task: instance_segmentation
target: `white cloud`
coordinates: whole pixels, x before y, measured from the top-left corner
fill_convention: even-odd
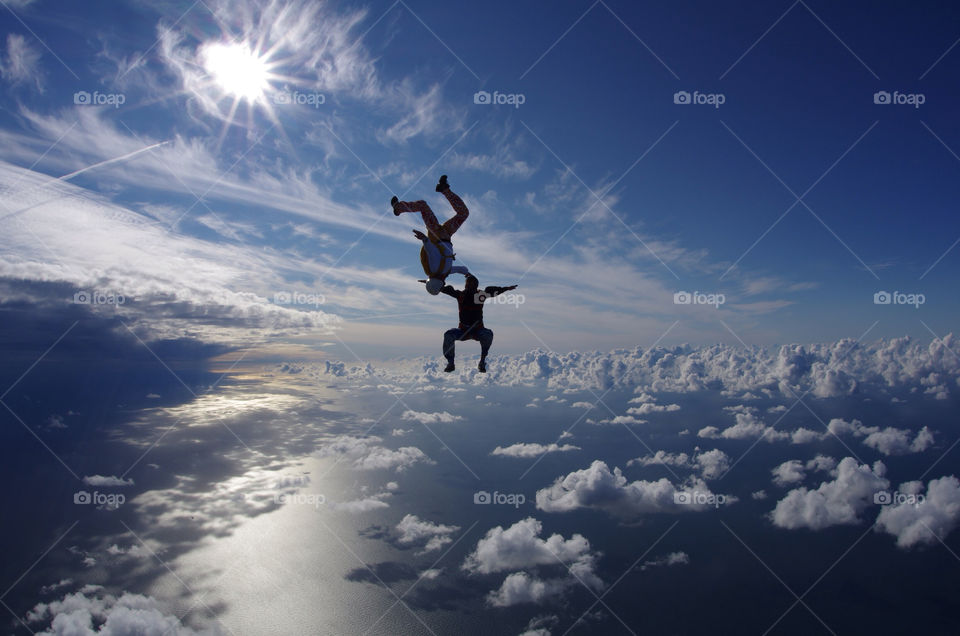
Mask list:
[[[799,460],[789,460],[776,467],[771,471],[774,477],[773,482],[778,486],[782,487],[798,483],[804,480],[806,475],[804,463]]]
[[[330,504],[333,509],[355,514],[389,507],[389,504],[382,500],[389,496],[389,493],[380,493],[375,495],[370,496],[359,499],[342,502],[334,502]]]
[[[453,540],[451,535],[459,530],[460,526],[436,524],[408,513],[395,527],[398,534],[397,541],[405,545],[417,545],[422,546],[421,554],[438,550]]]
[[[779,431],[766,424],[752,411],[746,412],[734,412],[736,424],[720,431],[716,426],[708,426],[701,429],[698,433],[699,437],[710,439],[749,439],[761,437],[764,441],[771,442],[783,440],[789,438],[790,434],[784,431]]]
[[[544,383],[549,391],[645,387],[648,391],[681,393],[704,390],[709,387],[741,394],[751,390],[790,398],[809,390],[817,397],[837,397],[851,394],[855,389],[863,394],[909,388],[922,384],[932,373],[953,392],[957,389],[956,380],[960,375],[960,361],[948,347],[958,348],[956,337],[950,335],[925,344],[904,337],[858,344],[850,340],[810,345],[787,345],[771,350],[755,348],[749,350],[725,345],[698,347],[689,346],[592,352],[554,353],[538,350],[517,355],[501,356],[482,380],[486,384],[501,386]],[[409,369],[396,374],[396,380],[410,382],[423,375],[426,357],[409,360]],[[571,407],[587,408],[590,403],[576,402]],[[362,366],[354,366],[349,373],[362,373]]]
[[[2,214],[6,219],[15,216],[25,231],[4,233],[0,238],[0,276],[8,279],[68,283],[77,292],[108,292],[125,297],[124,305],[85,305],[92,313],[105,311],[169,337],[208,335],[215,339],[231,333],[229,328],[318,329],[335,325],[337,317],[315,309],[303,310],[271,303],[267,295],[290,287],[283,282],[281,260],[294,264],[293,256],[282,256],[259,248],[214,243],[171,231],[141,213],[104,201],[101,196],[61,181],[53,184],[49,177],[0,163],[0,183],[13,191],[6,195],[5,206],[14,211]],[[47,301],[64,305],[75,302],[72,293]],[[320,271],[320,264],[305,265],[302,261],[295,267]],[[36,294],[24,296],[36,304]],[[45,245],[45,250],[37,251],[36,244]],[[16,293],[15,287],[4,293]]]
[[[916,499],[905,498],[883,507],[877,518],[877,529],[888,533],[896,537],[898,548],[908,548],[923,544],[933,544],[943,540],[951,532],[955,529],[960,518],[960,481],[954,476],[946,476],[928,481],[925,495],[922,482],[909,482],[900,485],[898,490],[901,495],[913,495]]]
[[[565,539],[559,534],[553,534],[547,539],[541,539],[542,522],[529,516],[506,529],[501,526],[492,527],[478,543],[475,549],[464,562],[463,567],[467,571],[485,574],[525,568],[540,565],[568,564],[584,560],[593,560],[589,541],[580,534],[575,534],[569,539]]]
[[[416,421],[422,424],[449,423],[456,421],[461,420],[462,416],[453,415],[445,411],[436,413],[420,412],[412,410],[406,410],[402,415],[402,420]]]
[[[378,469],[402,471],[418,463],[434,464],[419,448],[408,446],[393,450],[378,444],[383,440],[377,436],[361,437],[355,437],[347,435],[340,435],[321,445],[318,452],[321,456],[338,455],[352,459],[354,467],[361,470],[374,470]]]
[[[845,457],[837,466],[835,479],[822,482],[815,491],[802,487],[789,491],[770,514],[771,519],[776,526],[789,529],[807,528],[817,530],[839,524],[854,524],[860,522],[860,515],[873,501],[874,494],[887,488],[890,484],[883,476],[887,470],[882,462],[876,462],[872,468],[865,464],[859,465],[853,457]]]
[[[653,455],[649,455],[628,461],[627,466],[636,465],[647,466],[661,464],[683,468],[699,470],[704,479],[716,479],[728,470],[730,465],[730,459],[728,455],[719,449],[714,449],[709,451],[701,452],[697,451],[691,456],[683,452],[675,454],[659,450]]]
[[[525,630],[518,636],[550,636],[550,629],[559,621],[559,617],[555,615],[544,615],[532,618],[528,623]]]
[[[40,66],[41,54],[39,48],[27,41],[24,35],[10,32],[7,37],[6,53],[0,60],[0,77],[10,84],[32,83],[38,91],[42,92],[44,85],[44,75]]]
[[[632,415],[619,415],[609,419],[605,419],[595,422],[599,425],[611,424],[616,425],[643,424],[648,422],[647,420],[639,419]]]
[[[572,472],[563,477],[558,477],[551,486],[537,491],[536,496],[537,507],[547,512],[567,512],[583,508],[590,508],[603,510],[613,515],[628,517],[651,513],[697,511],[706,510],[710,506],[703,502],[705,498],[714,496],[702,479],[690,478],[679,488],[665,478],[655,481],[638,480],[629,483],[616,466],[612,473],[606,463],[596,459],[588,468]],[[674,495],[678,493],[684,493],[692,499],[690,503],[676,503]],[[731,496],[725,496],[728,503],[736,500]]]
[[[119,477],[113,476],[91,475],[93,476],[84,476],[83,481],[86,485],[105,487],[122,487],[134,485],[134,481],[132,478],[128,479],[124,479]]]
[[[645,415],[656,412],[671,412],[680,410],[680,406],[676,404],[661,405],[652,403],[644,403],[637,407],[632,407],[627,410],[627,413],[633,415]],[[635,400],[631,400],[632,403]]]
[[[683,565],[689,564],[689,555],[682,551],[677,551],[651,560],[645,561],[640,568],[642,571],[652,567]]]
[[[805,444],[823,440],[830,434],[826,432],[821,433],[804,427],[801,427],[790,433],[791,443],[796,444]]]
[[[51,593],[73,585],[74,584],[74,580],[70,578],[63,578],[59,582],[47,585],[42,586],[40,590],[41,594],[49,594]]]
[[[570,586],[582,583],[597,591],[605,585],[595,572],[595,562],[599,555],[591,551],[590,542],[580,534],[575,534],[568,540],[557,534],[541,540],[542,523],[530,516],[505,529],[501,526],[491,528],[464,562],[462,568],[471,573],[487,574],[512,570],[527,570],[548,568],[561,571],[561,576],[544,578],[526,571],[516,571],[508,575],[499,588],[488,595],[487,601],[494,606],[507,606],[522,603],[538,603],[557,596]]]
[[[27,613],[27,622],[45,625],[45,629],[36,633],[40,636],[79,636],[143,634],[181,634],[185,636],[215,634],[220,633],[215,630],[196,631],[182,624],[173,613],[167,614],[155,598],[126,592],[118,598],[109,594],[101,594],[99,586],[87,586],[81,590],[49,603],[40,603]],[[95,632],[92,625],[98,625]]]
[[[495,154],[481,154],[452,152],[445,161],[448,166],[472,170],[489,174],[502,178],[527,179],[536,172],[536,167],[527,162],[514,156],[505,156],[499,153]]]
[[[827,472],[834,474],[838,463],[835,458],[819,454],[812,459],[807,461],[806,465],[806,469],[816,471]]]
[[[159,547],[154,549],[141,544],[134,544],[127,548],[123,548],[115,544],[113,544],[107,548],[106,552],[113,556],[121,556],[125,555],[142,558],[152,557]]]
[[[567,452],[576,450],[580,450],[580,447],[568,444],[560,445],[553,443],[546,445],[535,443],[517,443],[507,447],[503,447],[497,446],[491,453],[491,455],[496,455],[521,458],[536,457],[546,453],[561,452]]]
[[[556,578],[545,580],[522,571],[509,574],[504,580],[499,589],[490,593],[487,598],[488,602],[495,607],[504,607],[527,603],[540,603],[557,596],[577,581],[571,578]]]
[[[892,427],[887,427],[883,429],[863,425],[860,421],[855,419],[849,422],[835,417],[828,424],[829,431],[835,435],[849,434],[862,440],[865,445],[874,449],[884,455],[900,455],[923,452],[933,445],[934,441],[933,433],[925,426],[918,430],[911,441],[911,430]]]

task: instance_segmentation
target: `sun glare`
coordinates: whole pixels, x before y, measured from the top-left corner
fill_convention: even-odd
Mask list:
[[[269,70],[265,61],[244,45],[240,44],[223,44],[217,43],[208,45],[204,50],[204,67],[218,85],[225,93],[252,101],[261,98],[268,87]]]

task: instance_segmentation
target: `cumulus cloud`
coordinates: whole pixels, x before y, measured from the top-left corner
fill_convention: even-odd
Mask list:
[[[355,437],[347,435],[341,435],[322,445],[318,451],[321,456],[329,456],[333,455],[345,457],[352,460],[352,465],[356,468],[362,470],[394,470],[400,472],[418,463],[430,464],[435,463],[418,448],[409,446],[393,450],[378,444],[383,440],[377,436],[361,437]]]
[[[629,483],[617,466],[611,471],[606,463],[596,459],[588,468],[574,471],[563,477],[558,477],[551,486],[537,491],[536,496],[537,507],[547,512],[567,512],[583,508],[603,510],[616,516],[628,517],[651,513],[698,511],[707,509],[716,498],[702,479],[691,478],[678,487],[665,478],[655,481],[638,480]],[[723,496],[728,504],[736,500],[731,496]]]
[[[334,509],[350,513],[361,513],[389,507],[389,504],[384,499],[389,497],[389,493],[380,493],[375,495],[353,500],[342,502],[334,502],[329,505]]]
[[[772,469],[773,480],[776,485],[783,487],[803,481],[806,476],[806,472],[811,470],[832,473],[834,472],[837,465],[836,459],[828,456],[818,455],[805,463],[800,460],[789,460]]]
[[[575,534],[569,539],[565,539],[559,534],[554,534],[545,540],[540,538],[542,523],[534,518],[528,517],[505,529],[501,526],[491,528],[478,543],[475,549],[467,558],[462,568],[468,571],[485,574],[540,565],[553,565],[559,562],[570,563],[592,558],[589,541],[580,534]]]
[[[934,441],[933,433],[925,426],[918,431],[911,437],[911,430],[892,427],[881,428],[874,426],[865,426],[860,421],[855,419],[849,422],[835,417],[828,424],[829,431],[837,436],[848,434],[862,439],[863,444],[876,450],[884,455],[902,455],[923,452],[933,445]]]
[[[938,387],[938,391],[956,392],[960,361],[953,351],[959,347],[953,334],[923,344],[906,337],[860,344],[848,338],[829,343],[803,345],[793,344],[770,349],[715,345],[700,347],[688,346],[621,349],[605,352],[573,352],[563,354],[537,350],[518,355],[498,357],[497,363],[481,381],[494,385],[524,385],[543,383],[552,391],[642,387],[649,392],[688,392],[715,389],[739,395],[749,392],[794,399],[808,390],[815,397],[830,397],[877,392],[886,395],[893,391],[908,390],[920,385]],[[397,380],[410,382],[422,374],[426,357],[409,361],[409,370],[397,372]],[[589,403],[576,401],[571,407],[589,407]],[[351,372],[362,373],[363,365],[352,368]]]
[[[805,444],[823,440],[830,434],[827,432],[818,432],[801,426],[790,434],[791,443],[796,444]]]
[[[716,426],[708,426],[701,429],[698,433],[699,437],[709,439],[733,439],[737,440],[744,439],[763,438],[764,441],[771,442],[784,440],[789,438],[790,434],[784,431],[779,431],[764,423],[756,414],[752,408],[751,410],[742,410],[734,413],[736,424],[720,431]]]
[[[152,634],[213,635],[221,632],[208,630],[196,631],[182,624],[176,615],[166,613],[154,597],[124,592],[120,597],[101,593],[99,586],[87,586],[81,590],[65,596],[61,599],[47,603],[40,603],[27,613],[27,621],[47,626],[42,631],[36,632],[39,636],[94,636],[98,634]],[[99,626],[94,631],[93,625]]]
[[[884,464],[878,461],[871,467],[866,464],[860,465],[853,457],[846,457],[837,465],[835,479],[821,483],[815,491],[802,487],[789,491],[783,499],[779,500],[770,515],[772,522],[778,527],[790,529],[806,528],[817,530],[838,524],[854,524],[860,522],[860,515],[873,501],[874,494],[887,488],[890,482],[882,476],[887,472]]]
[[[781,487],[801,482],[806,476],[804,463],[799,460],[789,460],[776,467],[771,471],[774,477],[772,482]]]
[[[495,607],[505,607],[525,603],[540,603],[557,596],[577,581],[571,578],[556,578],[545,580],[521,571],[509,574],[498,589],[490,593],[487,598],[488,602]]]
[[[412,514],[407,514],[395,527],[397,534],[397,542],[404,545],[415,545],[423,547],[420,554],[438,550],[452,541],[452,534],[460,530],[459,526],[453,525],[435,524]]]
[[[600,425],[612,424],[615,425],[642,424],[647,422],[647,420],[640,419],[632,415],[618,415],[612,418],[604,419],[594,422],[591,419],[586,421]]]
[[[933,544],[944,539],[955,529],[960,518],[960,481],[954,476],[945,476],[928,482],[925,495],[923,491],[923,484],[917,481],[901,484],[898,490],[901,498],[883,507],[877,518],[877,530],[888,533],[896,537],[898,548],[908,548],[925,544]]]
[[[491,455],[496,455],[521,458],[537,457],[545,453],[566,452],[580,450],[580,447],[568,444],[560,445],[553,443],[545,445],[537,443],[517,443],[507,447],[503,447],[497,446],[491,453]]]
[[[636,465],[647,466],[660,464],[689,469],[699,470],[704,479],[716,479],[726,472],[730,466],[730,457],[718,448],[703,452],[696,452],[691,456],[686,453],[671,453],[661,450],[657,451],[654,455],[649,455],[628,461],[627,466]]]
[[[516,570],[507,576],[499,588],[488,595],[487,600],[491,605],[503,607],[523,603],[538,603],[557,596],[570,586],[581,583],[595,590],[603,589],[604,583],[595,573],[595,563],[599,554],[592,552],[589,540],[577,533],[565,540],[559,533],[541,540],[542,523],[530,516],[505,529],[501,526],[491,528],[461,566],[470,573],[485,574]],[[543,569],[561,570],[561,576],[543,578],[534,571]]]
[[[402,420],[416,421],[422,424],[449,423],[456,421],[461,420],[462,416],[453,415],[445,411],[435,413],[421,412],[410,410],[406,410],[402,415]]]
[[[679,410],[681,407],[677,404],[673,404],[663,405],[657,404],[655,398],[647,393],[642,393],[641,395],[631,399],[628,403],[640,405],[628,409],[627,413],[633,415],[645,415],[657,412],[671,412]]]

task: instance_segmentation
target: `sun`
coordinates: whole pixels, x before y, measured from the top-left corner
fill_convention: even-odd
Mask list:
[[[228,43],[212,43],[203,48],[203,65],[219,88],[225,93],[233,96],[237,99],[244,99],[254,101],[261,99],[269,86],[270,71],[267,62],[244,44]]]

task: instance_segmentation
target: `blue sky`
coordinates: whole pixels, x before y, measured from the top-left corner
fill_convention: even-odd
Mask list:
[[[4,185],[5,256],[0,272],[6,279],[68,283],[78,290],[102,290],[130,300],[115,310],[147,338],[192,337],[240,345],[264,345],[275,356],[420,354],[438,348],[440,332],[455,321],[453,302],[422,293],[413,216],[395,219],[386,204],[392,194],[427,199],[442,218],[450,210],[432,186],[443,172],[471,207],[471,217],[456,238],[458,257],[487,284],[520,284],[524,304],[487,308],[499,351],[598,349],[682,342],[762,345],[909,334],[927,340],[953,331],[957,261],[960,127],[954,114],[957,95],[956,9],[938,5],[927,11],[862,4],[744,3],[732,6],[698,2],[658,7],[612,2],[517,6],[509,2],[456,7],[447,3],[155,2],[94,7],[39,1],[6,3],[0,147]],[[208,55],[218,41],[253,50],[267,74],[246,98],[230,95],[231,58],[217,66]],[[873,304],[878,291],[924,294],[922,307]],[[723,294],[722,306],[675,304],[675,292]],[[521,96],[521,106],[474,103],[477,91]],[[319,301],[297,306],[273,302],[284,291]],[[921,105],[874,103],[878,90],[916,102]],[[722,105],[674,103],[679,90]],[[81,91],[105,105],[75,104]]]

